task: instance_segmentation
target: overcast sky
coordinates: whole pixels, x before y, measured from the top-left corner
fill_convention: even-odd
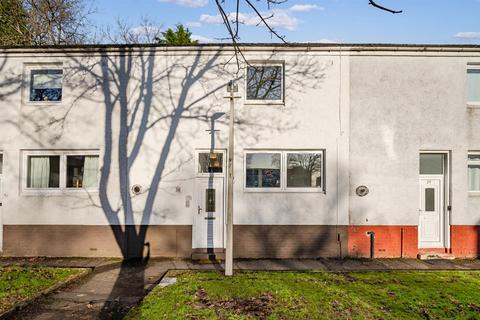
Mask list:
[[[273,13],[270,23],[290,42],[334,42],[357,43],[453,43],[480,44],[480,0],[377,0],[378,3],[394,9],[401,9],[404,13],[395,15],[375,9],[368,5],[368,0],[290,0],[271,9],[259,6],[266,14]],[[125,21],[133,27],[139,24],[142,17],[146,17],[160,24],[165,28],[173,26],[177,23],[186,24],[195,36],[203,42],[215,42],[226,36],[225,29],[220,23],[214,0],[96,0],[97,13],[93,17],[95,25],[107,25],[114,22],[117,17]],[[241,19],[243,23],[240,34],[242,42],[276,42],[264,28],[255,26],[258,22],[248,7],[242,7],[241,12]],[[234,0],[225,0],[227,4],[235,2]],[[233,7],[226,10],[233,11]]]

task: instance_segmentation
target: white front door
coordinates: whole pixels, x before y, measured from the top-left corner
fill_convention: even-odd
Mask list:
[[[419,248],[445,248],[444,224],[445,222],[444,215],[443,182],[444,178],[440,175],[436,176],[432,175],[433,176],[422,176],[420,179],[420,203],[419,214]]]
[[[223,177],[211,177],[207,178],[196,178],[196,205],[194,213],[193,248],[224,248],[224,182]]]

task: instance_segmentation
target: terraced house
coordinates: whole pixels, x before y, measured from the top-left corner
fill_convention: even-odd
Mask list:
[[[228,82],[234,79],[239,91],[235,93],[234,220],[234,256],[247,258],[369,257],[372,243],[376,257],[414,257],[421,253],[445,253],[460,257],[474,257],[480,254],[480,47],[434,45],[260,44],[240,46],[244,59],[229,45],[214,44],[183,47],[151,46],[79,46],[52,48],[1,48],[0,53],[0,109],[1,248],[4,256],[152,256],[185,257],[204,252],[222,253],[225,246],[225,222],[229,103]]]

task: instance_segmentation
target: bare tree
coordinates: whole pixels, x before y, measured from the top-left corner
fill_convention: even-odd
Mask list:
[[[32,45],[53,45],[76,44],[87,42],[89,37],[88,20],[89,15],[93,13],[93,9],[90,0],[23,0],[23,5],[27,15],[27,23],[29,28]]]
[[[133,26],[118,17],[113,26],[107,25],[106,27],[100,28],[98,42],[104,43],[123,44],[146,44],[157,43],[157,39],[163,36],[161,32],[162,28],[161,24],[151,20],[147,17],[143,17],[139,25]]]
[[[240,66],[239,58],[245,61],[247,61],[241,52],[239,44],[241,39],[240,34],[240,27],[243,23],[240,18],[241,13],[239,8],[245,6],[251,10],[258,19],[257,26],[265,27],[270,34],[271,37],[276,39],[283,43],[287,43],[285,36],[280,34],[272,25],[269,21],[274,17],[274,13],[264,14],[266,13],[259,9],[259,5],[266,5],[269,10],[274,6],[288,2],[288,0],[229,0],[215,0],[215,3],[226,30],[227,32],[227,39],[231,40],[232,43],[235,50],[235,57],[237,61],[237,66]],[[393,10],[378,4],[376,1],[368,0],[368,4],[380,10],[395,14],[402,13],[402,10]],[[234,8],[233,12],[229,13],[225,6],[228,4],[233,4]]]

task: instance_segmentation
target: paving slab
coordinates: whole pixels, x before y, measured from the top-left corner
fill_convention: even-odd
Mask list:
[[[428,270],[430,267],[422,261],[417,259],[404,259],[404,262],[409,265],[410,265],[412,270]]]
[[[385,270],[389,268],[378,260],[362,259],[321,259],[322,263],[326,266],[329,271],[359,271],[380,270]]]
[[[19,313],[14,319],[40,320],[45,319],[120,319],[132,307],[136,305],[173,265],[169,262],[151,260],[148,264],[123,264],[115,268],[105,269],[95,272],[83,282],[69,288],[60,290],[52,295],[42,303]]]
[[[480,270],[480,259],[459,259],[454,262],[470,270]]]
[[[415,269],[415,265],[409,263],[408,259],[378,259],[378,261],[382,263],[387,269],[392,270],[413,270]]]
[[[453,260],[439,259],[434,259],[432,260],[424,260],[422,261],[426,264],[425,265],[429,266],[429,269],[434,270],[463,270],[468,269],[468,268],[457,263]]]

